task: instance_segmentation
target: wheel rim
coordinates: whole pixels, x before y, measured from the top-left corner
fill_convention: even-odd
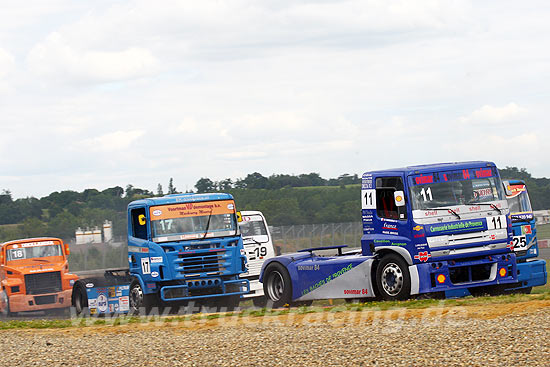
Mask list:
[[[139,284],[132,288],[130,298],[131,307],[135,310],[138,310],[142,303],[143,299],[143,293]]]
[[[382,286],[384,290],[388,295],[392,296],[396,296],[402,290],[403,286],[403,274],[401,268],[397,264],[393,263],[389,263],[383,269],[381,278],[382,282]]]
[[[285,285],[284,280],[280,272],[276,271],[272,271],[270,275],[268,280],[267,287],[269,297],[274,301],[280,300],[283,294]]]

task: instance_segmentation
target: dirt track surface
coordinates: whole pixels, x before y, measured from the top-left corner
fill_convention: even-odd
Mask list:
[[[266,365],[270,366],[389,365],[405,366],[478,365],[550,366],[550,301],[542,300],[508,304],[493,304],[485,306],[436,307],[417,310],[373,310],[295,314],[261,317],[228,317],[211,320],[182,321],[169,323],[156,321],[145,324],[125,324],[118,326],[95,326],[54,330],[7,330],[0,332],[3,343],[0,365],[23,366],[247,366]]]

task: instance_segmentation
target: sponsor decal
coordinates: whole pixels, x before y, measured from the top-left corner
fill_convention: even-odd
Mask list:
[[[421,231],[423,228],[423,226],[417,225],[413,227],[413,230],[416,231]]]
[[[526,225],[522,226],[522,234],[526,235],[527,234],[532,234],[532,230],[531,225]]]
[[[159,273],[155,271],[153,271],[152,273],[151,271],[151,276],[155,278],[159,276]]]
[[[423,233],[419,233],[421,234],[414,234],[413,236],[414,238],[418,238],[425,237],[425,234]]]
[[[153,216],[158,216],[162,215],[162,211],[158,209],[156,211],[155,209],[152,213]]]
[[[11,246],[13,247],[11,248],[17,249],[19,246],[17,244],[15,244]]]
[[[468,230],[468,231],[473,230],[485,230],[485,225],[483,220],[469,220],[467,221],[457,222],[453,223],[433,224],[425,226],[427,232],[432,233],[437,233],[446,232],[450,231],[457,232]]]
[[[345,289],[344,291],[344,295],[367,295],[368,293],[368,289]]]
[[[395,246],[405,246],[408,244],[401,242],[392,242],[391,244]]]
[[[108,293],[110,298],[115,297],[116,292],[115,287],[109,287],[108,289]]]
[[[322,279],[313,285],[308,288],[304,289],[302,292],[302,296],[309,293],[323,285],[324,285],[337,278],[343,274],[347,272],[353,268],[353,264],[351,262],[349,265],[332,274],[330,274],[324,279]]]
[[[434,182],[434,178],[433,175],[429,175],[423,176],[425,175],[421,175],[417,177],[415,177],[415,182],[417,185],[422,184],[427,184],[432,183]]]
[[[436,216],[437,214],[437,210],[433,211],[427,210],[424,212],[424,216],[428,217],[429,216]]]
[[[398,229],[397,230],[397,225],[395,224],[384,223],[383,227],[381,228],[387,230],[392,230],[397,231]]]
[[[43,241],[39,242],[35,242],[23,243],[20,245],[23,247],[29,247],[44,246],[53,245],[57,244],[53,241]]]
[[[147,288],[155,288],[156,286],[156,284],[154,283],[147,283],[146,286],[147,284]]]
[[[319,265],[299,265],[301,266],[297,266],[297,270],[300,271],[316,271],[320,269]]]
[[[235,213],[234,200],[222,200],[218,201],[213,201],[197,202],[172,204],[150,207],[151,219],[153,221],[168,219],[180,218],[211,215],[231,214]],[[156,211],[161,211],[160,215],[152,215]]]
[[[490,169],[478,169],[480,170],[476,170],[475,173],[476,178],[481,178],[492,177],[492,170]]]
[[[119,307],[120,311],[128,311],[129,309],[129,296],[119,297]]]
[[[106,312],[108,307],[108,301],[107,297],[103,294],[99,294],[97,298],[97,307],[100,312]]]
[[[422,262],[426,262],[430,257],[431,259],[431,254],[427,251],[423,251],[425,252],[419,252],[416,256],[415,254],[414,259],[418,260]]]
[[[93,288],[94,286],[94,284],[92,283],[86,283],[86,288]]]
[[[93,298],[95,299],[88,299],[88,304],[89,308],[96,308],[97,306],[97,299]]]
[[[163,263],[163,258],[161,257],[152,257],[150,258],[151,262],[152,263]]]
[[[134,246],[128,246],[128,251],[130,252],[147,253],[149,252],[149,248],[148,247]]]

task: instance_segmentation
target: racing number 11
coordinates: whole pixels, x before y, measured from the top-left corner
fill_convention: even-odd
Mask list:
[[[362,190],[362,209],[375,209],[376,207],[376,202],[375,189],[365,189],[367,190]]]

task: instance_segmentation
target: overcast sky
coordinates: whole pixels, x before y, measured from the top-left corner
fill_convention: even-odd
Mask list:
[[[235,179],[256,171],[266,176],[276,173],[295,174],[317,172],[325,178],[405,165],[448,161],[492,160],[499,166],[523,166],[535,176],[550,176],[550,125],[548,121],[550,90],[550,4],[546,1],[446,1],[442,0],[250,1],[48,0],[0,1],[0,189],[10,189],[15,198],[30,196],[41,197],[55,191],[131,185],[155,191],[159,182],[166,188],[171,176],[178,190],[192,189],[198,178]]]

